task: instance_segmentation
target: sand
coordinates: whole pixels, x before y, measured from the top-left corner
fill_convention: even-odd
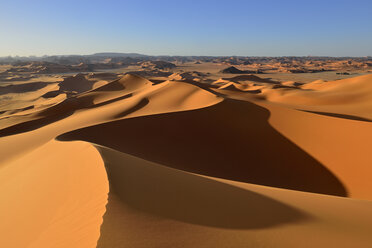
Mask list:
[[[206,72],[207,65],[194,63],[190,72],[175,72],[168,76],[144,78],[134,74],[96,73],[43,78],[6,83],[0,90],[0,195],[3,203],[0,207],[0,247],[97,247],[101,248],[122,247],[362,247],[371,247],[372,213],[372,157],[369,150],[372,145],[372,75],[367,75],[330,81],[318,80],[311,82],[283,81],[258,75],[219,75],[221,64],[215,68],[216,74]]]

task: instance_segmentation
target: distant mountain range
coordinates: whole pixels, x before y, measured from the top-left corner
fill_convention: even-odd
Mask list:
[[[96,53],[89,56],[93,56],[110,57],[130,57],[134,58],[143,57],[150,57],[147,55],[135,53],[123,53],[107,52],[103,52],[101,53]]]
[[[134,65],[147,61],[164,61],[174,63],[181,63],[192,62],[199,63],[204,62],[223,63],[227,65],[249,65],[253,63],[265,64],[270,63],[292,64],[295,61],[302,63],[309,61],[321,61],[326,62],[331,60],[334,61],[350,60],[358,62],[372,63],[372,57],[368,56],[362,57],[337,57],[315,56],[297,56],[270,57],[248,56],[165,56],[155,56],[136,53],[101,52],[88,55],[62,55],[40,56],[41,57],[33,56],[24,57],[14,56],[0,57],[0,64],[14,64],[36,62],[42,62],[59,64],[64,65],[74,65],[83,64],[87,65],[94,64],[105,64],[105,66],[110,68],[123,66]]]

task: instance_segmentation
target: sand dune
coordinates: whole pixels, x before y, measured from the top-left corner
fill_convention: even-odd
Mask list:
[[[355,120],[351,120],[347,118],[328,116],[293,110],[276,106],[267,105],[262,105],[269,109],[271,114],[269,122],[273,127],[290,140],[306,151],[310,155],[324,165],[342,182],[344,187],[351,197],[366,199],[372,200],[371,182],[370,178],[372,159],[369,148],[372,144],[372,126],[370,122]]]
[[[372,88],[371,79],[372,81],[372,74],[348,79],[327,82],[317,81],[302,86],[300,90],[286,91],[286,90],[271,92],[267,92],[267,99],[270,101],[286,104],[299,109],[303,109],[318,112],[343,114],[347,115],[356,116],[372,120],[372,106],[371,102]]]
[[[97,147],[104,158],[110,182],[110,191],[101,229],[101,234],[97,247],[112,247],[124,245],[130,247],[243,247],[247,246],[262,247],[296,247],[300,242],[302,247],[325,247],[329,246],[346,247],[368,247],[370,242],[371,210],[371,203],[347,199],[276,189],[201,176],[172,169],[104,147]]]
[[[0,207],[1,247],[268,247],[351,247],[367,247],[371,244],[372,212],[371,156],[369,151],[372,144],[371,108],[372,80],[370,75],[334,81],[316,81],[311,83],[283,82],[251,75],[240,75],[232,78],[208,79],[208,74],[193,71],[184,73],[175,73],[166,78],[146,78],[130,73],[123,76],[111,73],[80,74],[49,82],[8,83],[0,93],[10,99],[1,103],[0,130],[0,191],[4,203]]]
[[[78,130],[63,135],[60,139],[65,140],[75,139],[87,141],[115,149],[119,151],[172,167],[183,170],[205,175],[259,184],[306,191],[344,196],[347,194],[341,183],[324,167],[274,130],[267,122],[269,115],[268,111],[252,103],[226,99],[217,105],[199,110],[135,118],[107,123]],[[285,154],[291,154],[290,158]],[[254,120],[250,116],[255,116]]]
[[[4,202],[0,207],[0,215],[1,219],[0,230],[2,234],[0,241],[0,247],[94,247],[99,237],[99,229],[105,209],[108,187],[102,159],[97,151],[90,144],[80,142],[64,143],[52,141],[36,149],[32,152],[13,161],[0,169],[1,187],[0,191]]]

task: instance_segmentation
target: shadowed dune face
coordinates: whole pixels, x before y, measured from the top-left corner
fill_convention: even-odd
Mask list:
[[[77,75],[70,77],[66,78],[61,82],[59,84],[61,92],[62,91],[74,92],[79,93],[87,91],[92,89],[93,87],[94,81],[90,81],[87,79],[86,79],[85,75],[81,74],[77,74]]]
[[[22,122],[5,128],[0,130],[0,137],[18,134],[37,129],[70,116],[76,111],[79,110],[96,108],[129,98],[133,96],[132,92],[142,87],[151,85],[151,82],[145,79],[132,75],[128,75],[120,79],[112,82],[91,91],[70,97],[57,104],[52,106],[49,108],[38,111],[28,116],[34,118],[31,120]],[[78,75],[68,79],[67,82],[69,82],[76,78],[90,82],[85,79],[84,75]],[[131,113],[134,110],[126,108],[120,116]],[[147,99],[142,99],[140,106],[146,105]],[[103,98],[97,103],[94,101],[103,96]],[[79,84],[79,81],[74,83]],[[113,92],[115,94],[109,94]]]
[[[251,183],[290,189],[341,196],[347,196],[346,190],[338,179],[325,167],[279,133],[268,124],[269,111],[250,102],[227,99],[222,102],[213,106],[197,110],[141,117],[116,121],[81,129],[67,133],[58,138],[62,140],[83,140],[104,146],[154,162],[174,168],[205,175]]]
[[[229,78],[224,78],[222,79],[230,81],[234,82],[245,81],[250,81],[266,83],[278,84],[278,82],[263,78],[253,75],[241,75],[237,76]]]
[[[147,214],[158,220],[164,218],[185,223],[214,227],[232,229],[258,229],[276,226],[284,224],[304,221],[309,218],[306,214],[294,208],[270,198],[251,191],[220,182],[211,179],[166,167],[104,147],[97,147],[104,160],[110,184],[110,191],[103,222],[98,247],[108,247],[109,243],[115,247],[115,241],[121,240],[126,234],[126,228],[131,229],[126,220],[128,212],[124,210],[116,211],[118,207],[125,206]],[[123,243],[119,241],[117,244]]]
[[[372,120],[365,118],[357,116],[349,115],[345,114],[331,113],[315,111],[303,110],[302,111],[310,113],[312,113],[320,115],[330,116],[332,117],[345,119],[361,121],[370,122],[372,122]]]
[[[106,85],[105,85],[93,90],[92,92],[105,92],[116,91],[129,90],[138,89],[142,87],[147,85],[151,85],[152,83],[146,79],[143,78],[139,76],[132,74],[128,74],[126,75],[120,79],[114,81]],[[126,81],[127,82],[132,80],[131,85],[126,85]]]
[[[109,100],[96,104],[93,103],[93,98],[89,97],[90,96],[79,98],[70,98],[52,107],[42,111],[36,115],[38,119],[28,121],[17,124],[0,130],[0,137],[4,137],[6,136],[13,135],[30,131],[40,128],[57,121],[61,120],[70,116],[77,110],[97,108],[118,101],[129,98],[133,94],[129,94]],[[137,105],[132,108],[127,109],[116,115],[115,118],[119,118],[129,114],[147,105],[148,101],[145,97]]]
[[[48,83],[42,82],[32,82],[34,83],[19,84],[3,86],[0,86],[0,95],[2,95],[12,93],[14,94],[19,93],[24,93],[36,91],[45,87],[49,84]]]
[[[0,137],[4,137],[6,136],[13,135],[30,131],[34,130],[49,124],[63,119],[67,117],[72,115],[76,110],[92,105],[92,99],[83,98],[82,100],[74,97],[65,99],[65,100],[49,108],[40,111],[32,115],[36,118],[33,120],[22,122],[6,128],[0,130]]]

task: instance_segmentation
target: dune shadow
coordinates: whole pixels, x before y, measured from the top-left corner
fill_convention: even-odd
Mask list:
[[[218,87],[214,85],[201,82],[197,82],[193,81],[192,82],[186,81],[181,81],[192,85],[195,85],[200,88],[213,94],[220,97],[225,97],[226,95],[222,93],[218,92],[215,91],[214,88],[218,88]]]
[[[2,73],[0,73],[0,85],[3,81],[4,83],[11,82],[15,82],[19,81],[19,82],[27,80],[34,78],[36,77],[32,75],[28,76],[21,76],[13,74],[8,74],[5,72]],[[18,76],[13,78],[12,77],[12,76]]]
[[[125,89],[124,85],[120,83],[120,79],[117,79],[112,82],[97,88],[91,91],[94,92],[105,92],[120,91]]]
[[[8,136],[22,133],[32,131],[47,125],[54,122],[61,120],[70,116],[73,114],[73,111],[69,111],[64,113],[58,114],[54,114],[40,118],[28,121],[23,122],[4,128],[0,130],[0,137],[4,137]]]
[[[331,117],[345,119],[354,120],[368,122],[372,122],[372,120],[365,118],[357,116],[342,114],[326,112],[313,111],[305,110],[299,110],[301,111],[315,114],[329,116]]]
[[[42,110],[34,115],[36,119],[20,123],[4,128],[0,130],[0,137],[4,137],[6,136],[13,135],[30,131],[43,127],[54,122],[59,121],[68,117],[72,115],[75,111],[85,109],[91,109],[101,107],[112,103],[130,98],[133,94],[128,94],[122,96],[111,99],[100,103],[94,104],[94,96],[89,95],[85,95],[76,97],[72,97],[68,98],[61,102],[49,108]],[[124,111],[123,113],[118,114],[113,118],[118,118],[125,115],[135,111],[141,108],[146,105],[148,101],[147,99],[144,99],[134,106],[134,107]]]
[[[49,91],[41,96],[41,97],[46,98],[53,98],[58,96],[59,95],[63,93],[63,92],[59,90],[55,90],[53,91]]]
[[[34,114],[28,115],[34,118],[33,120],[25,121],[8,127],[0,130],[0,137],[4,137],[6,136],[13,135],[30,131],[37,129],[57,121],[61,120],[70,116],[78,109],[80,108],[80,101],[73,97],[65,100],[51,107],[42,110]]]
[[[58,137],[62,140],[82,140],[105,146],[150,161],[185,171],[216,177],[245,182],[289,189],[341,196],[347,196],[346,190],[340,181],[324,166],[274,129],[268,122],[270,112],[264,108],[250,102],[227,99],[220,103],[206,108],[188,111],[139,117],[110,122],[73,131]]]
[[[59,90],[62,92],[75,92],[80,93],[88,91],[92,89],[94,84],[94,82],[90,81],[86,78],[84,74],[78,73],[77,75],[65,78],[62,82],[59,82]]]
[[[239,83],[241,81],[251,81],[265,83],[278,84],[280,83],[269,78],[263,78],[253,75],[240,75],[238,76],[227,78],[222,78],[225,80],[231,81],[237,83]]]
[[[214,180],[163,166],[104,147],[97,147],[105,163],[110,185],[110,190],[97,247],[108,247],[107,244],[122,243],[116,240],[121,240],[132,229],[144,224],[139,216],[133,227],[128,220],[128,215],[132,215],[134,210],[150,217],[150,222],[159,221],[160,224],[163,218],[190,224],[227,229],[261,229],[286,224],[308,221],[311,217],[302,211],[263,195]],[[149,219],[145,218],[145,224]]]
[[[26,93],[36,91],[45,87],[49,84],[45,82],[33,82],[31,83],[17,84],[13,84],[4,86],[0,86],[0,95],[2,95],[12,93],[16,94],[19,93]]]

